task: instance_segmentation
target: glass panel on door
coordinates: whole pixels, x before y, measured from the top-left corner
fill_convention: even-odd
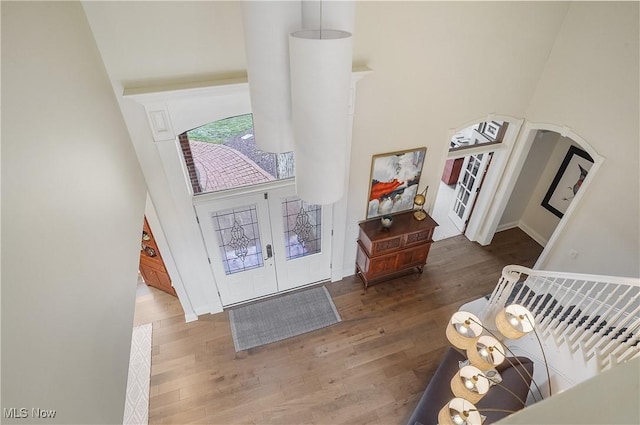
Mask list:
[[[263,267],[262,247],[259,230],[256,206],[252,206],[213,212],[211,214],[222,258],[225,274],[232,274],[256,268]]]
[[[274,252],[279,290],[286,290],[329,279],[331,275],[331,219],[332,211],[331,207],[311,204],[300,199],[295,193],[294,185],[287,187],[282,187],[269,192],[270,210],[272,214],[272,233],[274,245]]]
[[[322,233],[322,210],[321,206],[308,203],[297,197],[287,197],[282,200],[282,212],[285,237],[285,248],[287,261],[321,252]]]
[[[225,196],[218,199],[198,200],[195,207],[217,286],[224,306],[230,305],[325,280],[331,278],[331,208],[310,204],[299,199],[295,194],[295,185],[288,184],[265,191],[247,192],[233,196]]]
[[[278,292],[274,261],[269,216],[268,204],[262,193],[254,193],[236,197],[229,197],[201,202],[195,205],[204,241],[215,280],[223,305],[226,306]]]
[[[448,215],[454,225],[462,232],[464,232],[476,198],[486,170],[489,164],[491,153],[483,153],[466,157],[462,167],[462,171],[457,183],[455,191],[455,197],[453,201],[451,209]]]

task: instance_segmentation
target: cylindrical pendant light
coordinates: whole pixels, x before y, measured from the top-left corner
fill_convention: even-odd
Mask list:
[[[288,34],[301,28],[301,4],[297,1],[243,1],[243,17],[248,76],[256,146],[264,152],[280,153],[292,151],[294,147],[291,119],[291,103],[289,51]]]
[[[350,32],[336,30],[325,29],[297,31],[289,35],[290,55],[292,117],[294,140],[296,187],[298,196],[309,203],[318,204],[329,204],[338,201],[343,195],[346,172],[346,146],[348,138],[348,111],[352,65],[352,37]]]

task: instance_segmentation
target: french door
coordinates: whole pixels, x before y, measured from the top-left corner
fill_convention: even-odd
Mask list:
[[[457,181],[453,200],[448,215],[450,219],[459,230],[464,233],[471,213],[486,171],[493,153],[489,152],[465,157],[458,180]]]
[[[308,204],[296,196],[293,183],[271,189],[239,194],[235,196],[213,199],[196,203],[195,207],[214,276],[224,306],[242,302],[291,289],[330,278],[331,244],[331,207]]]

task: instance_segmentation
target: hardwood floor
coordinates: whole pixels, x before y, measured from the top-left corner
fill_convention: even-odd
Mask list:
[[[184,323],[184,316],[177,299],[151,288],[152,294],[141,297],[136,303],[135,324],[153,322],[153,340],[149,424],[212,423],[219,424],[405,424],[449,344],[444,335],[447,320],[461,305],[491,292],[504,266],[510,264],[532,266],[543,249],[517,228],[496,234],[491,246],[482,247],[460,236],[433,243],[423,275],[415,274],[372,286],[365,292],[359,279],[354,276],[326,285],[343,320],[336,325],[276,343],[236,353],[234,349],[227,312],[201,316],[197,322]]]

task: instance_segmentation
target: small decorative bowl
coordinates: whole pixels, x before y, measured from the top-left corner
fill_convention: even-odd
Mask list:
[[[391,227],[393,222],[393,217],[390,215],[383,215],[381,219],[381,223],[383,228],[387,229]]]

